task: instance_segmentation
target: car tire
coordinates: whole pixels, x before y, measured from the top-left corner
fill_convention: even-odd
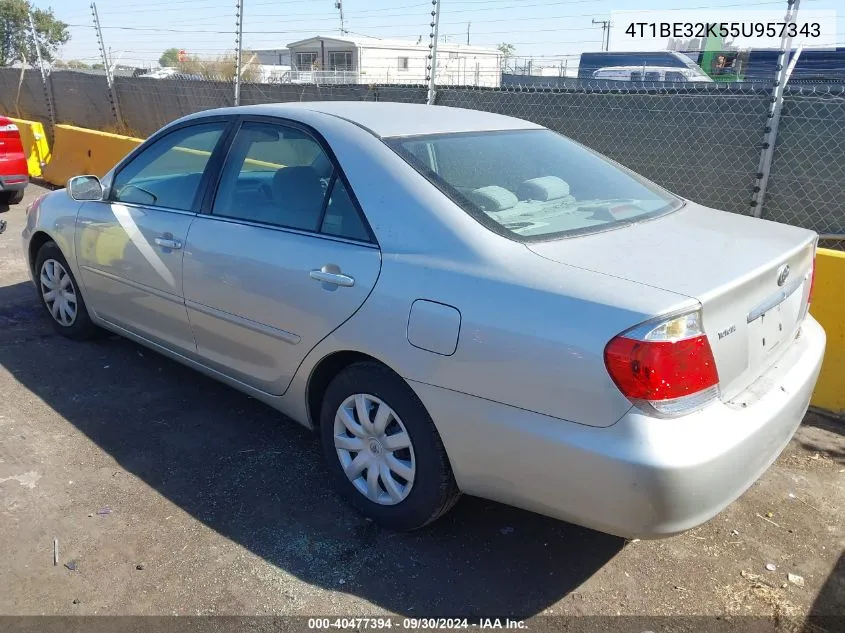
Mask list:
[[[425,526],[445,514],[456,502],[460,496],[446,452],[432,420],[413,390],[397,375],[388,368],[375,362],[362,362],[351,365],[339,373],[329,385],[323,398],[320,421],[321,442],[332,482],[344,498],[362,514],[382,526],[397,531],[409,531]],[[361,423],[362,406],[368,419]],[[385,414],[379,430],[380,412]]]
[[[84,340],[92,338],[99,333],[99,329],[91,320],[79,286],[62,252],[55,242],[49,241],[40,248],[36,256],[34,273],[35,279],[42,305],[48,314],[56,331],[69,339]]]
[[[0,204],[8,205],[17,204],[23,200],[24,193],[23,189],[18,191],[4,192],[0,192]]]

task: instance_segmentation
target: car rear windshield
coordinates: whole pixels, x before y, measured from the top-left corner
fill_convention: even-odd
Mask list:
[[[493,231],[519,241],[539,241],[604,230],[664,214],[681,206],[681,200],[642,178],[561,135],[549,130],[518,130],[447,134],[387,139],[388,144],[408,162],[468,213]]]

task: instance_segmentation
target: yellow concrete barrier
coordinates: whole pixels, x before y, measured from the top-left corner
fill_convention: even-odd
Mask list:
[[[827,347],[821,373],[811,401],[811,405],[839,414],[845,413],[845,301],[845,253],[826,249],[819,249],[817,253],[815,285],[810,311],[825,329],[827,336]]]
[[[51,160],[43,171],[43,178],[52,184],[64,186],[70,177],[86,174],[92,174],[101,177],[127,154],[144,140],[67,125],[57,125],[55,128]]]
[[[53,144],[52,159],[43,172],[44,179],[53,184],[63,186],[70,177],[86,174],[92,174],[101,177],[145,139],[124,136],[67,125],[56,125]],[[180,168],[201,170],[204,168],[209,152],[187,148],[179,148],[182,162]],[[259,169],[267,167],[277,169],[283,165],[248,158],[245,162]],[[168,160],[157,166],[161,169],[168,169]],[[192,164],[191,158],[196,158],[196,165]]]
[[[46,135],[42,124],[38,122],[8,117],[18,126],[24,151],[27,158],[28,170],[31,177],[42,177],[42,169],[50,160],[50,152]]]

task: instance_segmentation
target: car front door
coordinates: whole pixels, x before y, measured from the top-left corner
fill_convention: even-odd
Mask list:
[[[248,385],[275,396],[284,393],[301,361],[313,347],[355,313],[372,290],[381,268],[381,254],[341,172],[310,132],[293,124],[282,124],[265,120],[244,120],[233,139],[208,213],[198,215],[190,227],[184,257],[185,300],[197,347],[203,362]]]
[[[185,308],[182,287],[182,269],[183,249],[190,225],[196,215],[212,153],[221,142],[228,123],[224,119],[181,127],[155,140],[129,159],[114,175],[106,200],[83,203],[77,218],[76,253],[88,304],[97,316],[121,328],[173,349],[196,354],[196,348]]]

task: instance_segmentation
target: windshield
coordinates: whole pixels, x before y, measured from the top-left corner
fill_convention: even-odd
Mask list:
[[[493,231],[519,241],[533,241],[603,230],[616,226],[653,217],[678,208],[682,204],[678,198],[570,140],[550,130],[516,130],[518,131],[461,133],[389,139],[388,144],[408,162],[468,213]]]

